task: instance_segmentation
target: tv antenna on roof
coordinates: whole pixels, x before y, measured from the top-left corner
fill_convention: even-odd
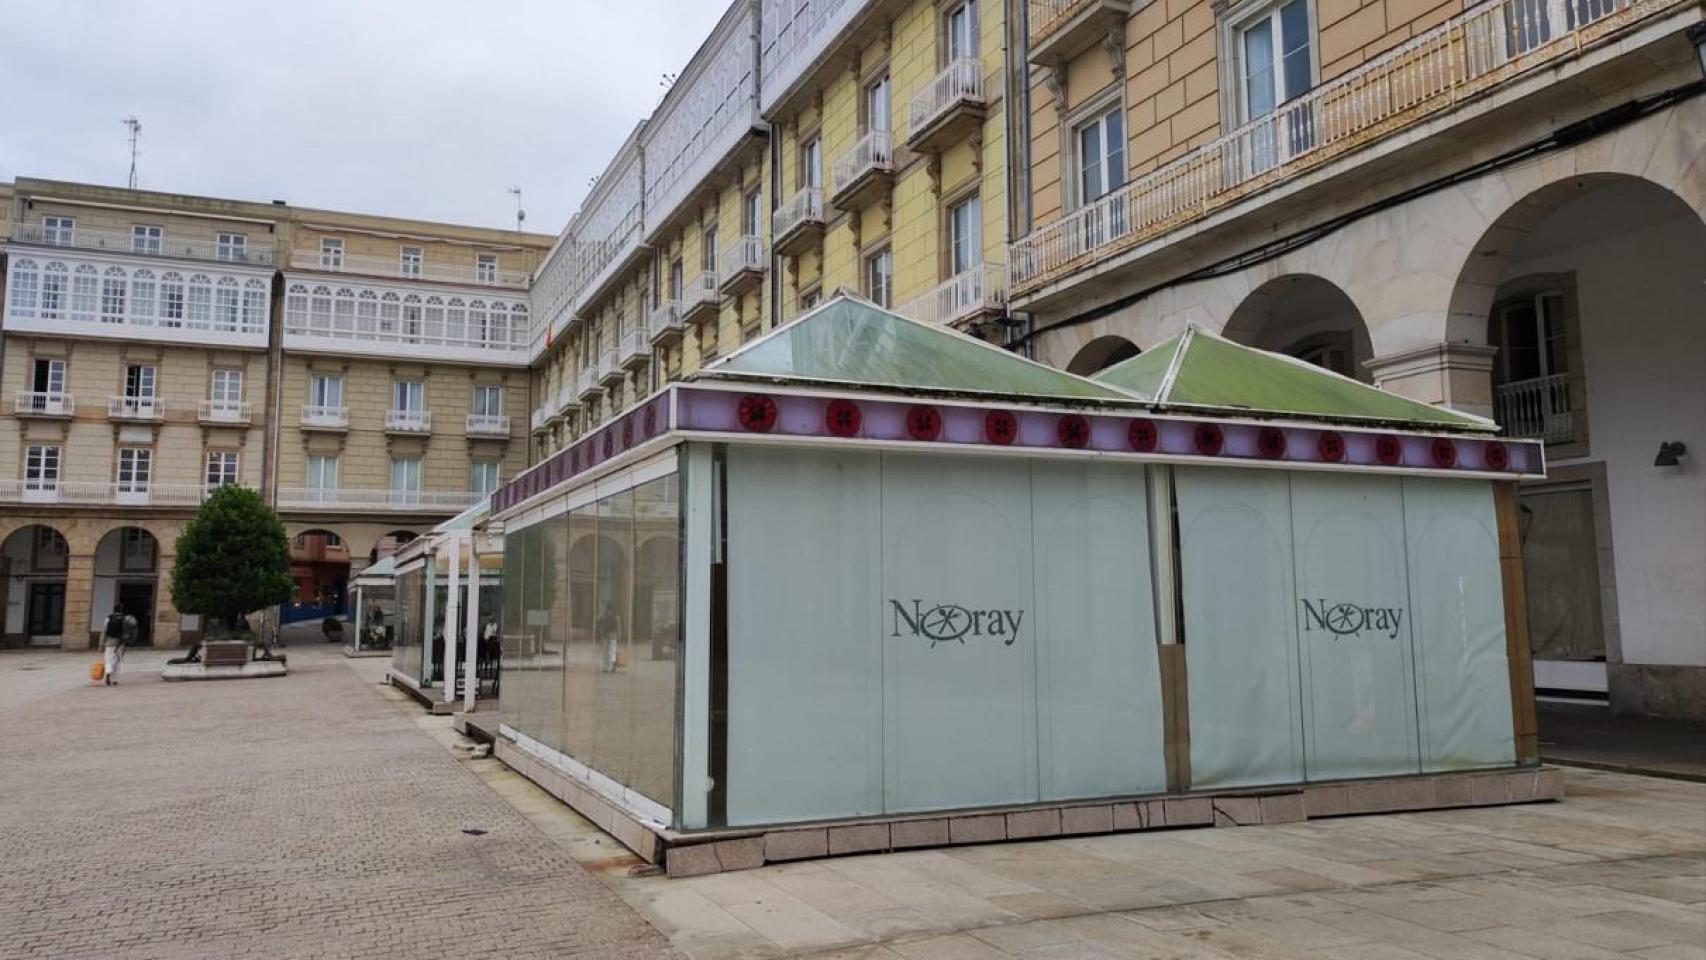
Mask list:
[[[516,229],[519,233],[522,229],[526,216],[525,210],[522,207],[522,191],[520,187],[516,186],[508,187],[508,192],[515,197],[517,205],[516,218]]]
[[[138,146],[141,124],[137,117],[131,115],[121,121],[127,128],[129,132],[130,162],[128,181],[128,187],[133,190],[137,188],[137,166]]]

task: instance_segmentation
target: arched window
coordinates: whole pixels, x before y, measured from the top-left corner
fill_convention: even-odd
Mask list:
[[[131,275],[129,308],[130,322],[145,325],[153,324],[156,314],[157,281],[152,270],[144,268],[134,271]]]
[[[176,272],[169,272],[162,274],[160,288],[160,314],[162,326],[173,327],[183,327],[185,315],[186,295],[185,286],[182,276]]]
[[[55,320],[62,318],[65,310],[65,300],[69,284],[69,271],[65,263],[59,262],[48,262],[41,279],[40,317]]]
[[[122,323],[125,316],[127,277],[126,271],[117,266],[109,266],[102,277],[100,310],[102,323]]]
[[[420,296],[414,294],[410,294],[404,297],[402,313],[402,336],[409,342],[418,342],[421,334],[422,309]]]
[[[379,302],[377,294],[372,289],[364,289],[358,294],[356,307],[357,321],[357,334],[363,337],[371,337],[376,333],[379,313]]]
[[[268,296],[267,283],[258,279],[250,279],[245,283],[242,298],[242,325],[244,332],[259,332],[265,328]]]
[[[333,321],[333,330],[336,335],[342,337],[352,336],[355,330],[356,296],[353,289],[346,287],[338,289],[335,295]]]
[[[473,300],[469,306],[468,329],[468,340],[472,345],[484,347],[489,345],[489,332],[488,305],[486,301],[480,300]]]
[[[316,331],[325,332],[330,330],[331,326],[332,306],[332,291],[328,286],[320,285],[313,289],[310,299],[309,329]]]
[[[36,262],[28,259],[22,259],[14,262],[11,270],[10,283],[10,308],[14,316],[21,318],[36,316],[38,297],[40,293],[41,276]],[[46,303],[43,297],[43,311],[46,316]]]
[[[397,331],[401,315],[401,305],[400,298],[395,292],[388,292],[383,295],[380,307],[380,323],[379,332],[381,336],[387,338],[394,337]]]
[[[424,339],[430,343],[442,343],[444,336],[445,315],[444,302],[442,298],[435,295],[427,298],[425,302],[424,317]]]
[[[287,329],[299,331],[305,328],[308,322],[309,297],[306,285],[299,283],[294,283],[287,288],[285,300],[285,317]]]
[[[96,270],[92,265],[85,264],[77,267],[73,273],[71,307],[72,319],[82,321],[94,321],[96,312],[98,295],[98,279]]]
[[[216,328],[225,332],[237,332],[240,316],[241,292],[238,282],[234,277],[227,276],[219,279],[215,289],[215,318]]]
[[[529,312],[526,304],[518,303],[512,307],[511,315],[510,336],[507,341],[509,346],[525,346],[529,332]]]
[[[189,278],[188,289],[187,314],[186,321],[188,326],[195,329],[207,329],[211,326],[212,304],[212,281],[207,275],[197,274]]]
[[[465,302],[459,298],[453,298],[448,301],[446,338],[449,343],[456,345],[463,345],[467,339],[467,311]]]

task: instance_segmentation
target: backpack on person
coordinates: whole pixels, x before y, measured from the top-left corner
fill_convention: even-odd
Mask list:
[[[124,639],[126,615],[121,612],[115,611],[108,616],[104,629],[104,636],[122,641]]]

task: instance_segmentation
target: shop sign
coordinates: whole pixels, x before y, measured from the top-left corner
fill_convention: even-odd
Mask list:
[[[1311,600],[1300,598],[1303,611],[1304,632],[1308,633],[1319,631],[1330,633],[1336,637],[1355,637],[1360,639],[1365,631],[1377,634],[1383,633],[1390,639],[1395,639],[1399,632],[1405,610],[1400,607],[1365,606],[1351,603],[1334,602],[1324,599]]]
[[[920,598],[906,602],[890,599],[891,639],[907,637],[928,640],[932,649],[941,643],[957,641],[964,646],[968,638],[1000,640],[1005,647],[1016,643],[1025,611],[1013,609],[974,609],[955,604],[925,604]]]

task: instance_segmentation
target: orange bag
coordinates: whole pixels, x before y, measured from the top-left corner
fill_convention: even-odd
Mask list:
[[[100,682],[104,677],[104,660],[97,659],[91,663],[90,670],[90,680],[93,682]]]

